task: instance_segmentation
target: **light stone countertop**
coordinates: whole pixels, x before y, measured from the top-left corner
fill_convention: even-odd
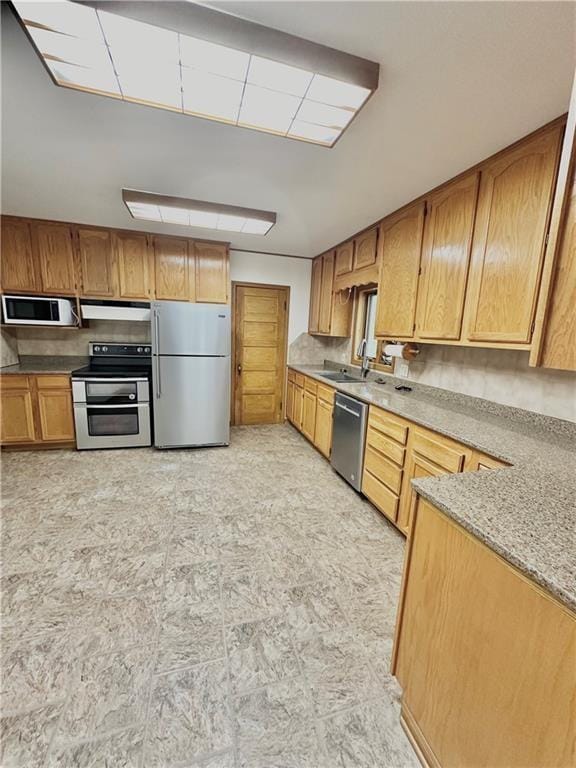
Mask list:
[[[0,374],[36,374],[51,373],[68,374],[72,371],[88,364],[88,357],[70,356],[21,356],[19,363],[0,368]]]
[[[317,365],[288,364],[291,368],[358,399],[383,408],[485,453],[511,463],[511,467],[481,472],[470,472],[412,481],[419,493],[512,564],[571,608],[576,611],[576,424],[421,385],[383,374],[379,377],[387,383],[339,384],[314,374],[324,368],[321,362]],[[400,384],[411,386],[412,392],[399,392],[394,388]],[[329,365],[334,370],[342,365]]]

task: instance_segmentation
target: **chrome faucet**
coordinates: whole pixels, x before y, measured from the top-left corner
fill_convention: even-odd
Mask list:
[[[367,354],[367,339],[363,338],[359,346],[358,351],[358,357],[362,357],[361,371],[360,373],[362,378],[365,379],[369,373],[370,367],[370,360]]]

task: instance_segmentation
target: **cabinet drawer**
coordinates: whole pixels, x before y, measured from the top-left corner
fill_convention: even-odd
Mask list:
[[[295,382],[296,374],[296,372],[291,369],[288,369],[288,377],[287,377],[289,382]]]
[[[303,388],[305,379],[304,375],[300,373],[295,372],[295,376],[294,380],[296,384],[296,385]]]
[[[369,424],[367,432],[367,445],[372,448],[383,454],[397,464],[403,467],[405,454],[405,448],[376,430]]]
[[[305,385],[305,391],[309,392],[312,394],[316,395],[317,391],[317,386],[318,386],[316,381],[310,378],[306,377],[305,380],[304,387]]]
[[[399,501],[398,496],[391,491],[382,483],[368,471],[365,469],[363,475],[362,491],[367,498],[387,517],[392,521],[396,523]]]
[[[369,413],[369,425],[392,438],[403,445],[407,443],[408,428],[399,418],[395,417],[388,413],[376,408],[371,407]]]
[[[365,469],[388,487],[392,491],[396,494],[400,493],[403,471],[399,466],[393,463],[383,456],[368,446],[366,450],[365,463]]]
[[[462,470],[466,454],[464,448],[460,449],[456,446],[452,447],[446,444],[442,438],[433,434],[428,434],[416,429],[414,437],[413,450],[441,467],[449,472],[456,473]]]
[[[334,390],[321,384],[317,384],[317,395],[319,399],[324,401],[332,405],[334,400]]]
[[[29,377],[24,375],[8,374],[0,375],[0,387],[5,390],[25,389],[29,389]]]
[[[60,389],[65,388],[70,389],[70,377],[67,375],[38,375],[36,378],[38,389],[49,389],[56,388]]]

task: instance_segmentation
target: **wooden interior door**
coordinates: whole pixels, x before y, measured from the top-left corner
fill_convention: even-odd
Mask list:
[[[118,286],[116,263],[114,257],[111,231],[105,229],[79,228],[77,234],[81,273],[81,291],[83,296],[112,297],[117,296]]]
[[[155,236],[153,241],[155,278],[155,295],[157,300],[173,300],[188,301],[192,298],[191,294],[189,274],[189,258],[188,254],[189,244],[189,239],[165,236]]]
[[[533,323],[562,130],[559,125],[490,160],[482,169],[474,236],[469,286],[467,336],[470,340],[479,341],[530,343]]]
[[[50,294],[76,294],[76,284],[72,230],[67,224],[47,223],[37,223],[32,227],[36,242],[36,250],[42,287],[42,292]]]
[[[419,338],[456,340],[460,338],[477,196],[479,173],[474,173],[442,188],[428,198],[423,240],[421,270],[418,292],[417,313],[417,334]]]
[[[413,205],[383,222],[380,231],[380,255],[381,259],[375,332],[377,336],[410,338],[414,337],[416,303],[419,274],[425,207],[424,202]]]
[[[282,287],[236,284],[234,292],[234,424],[253,424],[278,423],[283,420],[283,401],[287,344],[287,313],[289,289]]]
[[[312,264],[311,289],[309,323],[309,333],[317,333],[319,329],[320,297],[321,295],[322,273],[323,260],[321,256],[314,259]]]
[[[27,221],[6,219],[3,216],[1,231],[2,256],[1,263],[1,279],[2,291],[6,293],[13,291],[28,291],[33,292],[39,289],[35,274],[30,226]]]

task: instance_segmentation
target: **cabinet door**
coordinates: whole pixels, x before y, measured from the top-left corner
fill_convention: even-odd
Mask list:
[[[303,406],[303,401],[304,391],[303,387],[296,385],[294,389],[293,418],[293,423],[300,431],[302,428]]]
[[[375,228],[363,234],[358,237],[355,242],[354,265],[354,270],[360,269],[366,267],[372,266],[376,262],[377,256],[377,229]]]
[[[195,300],[199,302],[216,303],[227,303],[229,299],[229,259],[228,248],[225,244],[211,243],[203,243],[195,242],[196,295]]]
[[[411,488],[411,481],[416,478],[433,477],[449,474],[445,469],[434,463],[416,452],[412,451],[407,458],[401,502],[397,521],[397,525],[402,532],[407,536],[409,536],[418,494]]]
[[[380,231],[380,256],[381,260],[378,293],[376,325],[376,336],[412,338],[414,334],[416,302],[420,262],[425,207],[423,203],[418,203],[382,223]]]
[[[322,257],[322,275],[320,297],[319,322],[319,333],[330,333],[333,296],[332,291],[333,286],[334,264],[334,252],[329,252]]]
[[[13,291],[37,291],[40,287],[36,280],[34,266],[33,249],[29,222],[20,220],[7,220],[2,218],[1,236],[2,246],[1,273],[1,281],[2,291],[6,293]]]
[[[325,457],[329,459],[331,452],[333,416],[333,408],[330,404],[319,398],[317,401],[314,444]]]
[[[1,416],[0,421],[0,443],[5,444],[13,444],[34,442],[36,440],[32,399],[32,394],[29,387],[21,389],[6,389],[2,382],[0,389]]]
[[[37,395],[38,399],[39,426],[40,440],[47,442],[73,441],[75,437],[71,389],[48,389],[38,389]]]
[[[117,282],[116,263],[114,257],[111,231],[102,229],[78,229],[78,245],[81,273],[81,291],[83,296],[112,297],[117,295],[118,287]]]
[[[120,297],[127,299],[150,299],[152,292],[149,246],[146,235],[137,233],[120,232],[115,234],[115,245],[118,267]]]
[[[351,241],[342,245],[336,249],[335,258],[335,267],[334,272],[335,276],[338,276],[346,274],[352,271],[354,259],[354,241]]]
[[[474,173],[439,190],[428,198],[423,240],[421,270],[418,292],[417,321],[418,337],[423,338],[456,340],[460,338],[466,286],[477,196],[479,174]]]
[[[467,338],[478,341],[530,343],[534,314],[562,129],[556,127],[504,153],[485,165],[482,169],[473,245],[468,302]]]
[[[311,281],[310,313],[309,316],[309,333],[317,333],[319,329],[320,303],[321,297],[322,275],[323,259],[321,256],[314,259],[312,264]]]
[[[154,253],[155,285],[155,295],[157,300],[172,300],[189,301],[191,298],[189,274],[189,258],[188,253],[189,241],[184,238],[167,237],[155,236],[153,241]]]
[[[33,235],[35,239],[37,260],[40,273],[42,292],[48,294],[74,294],[76,290],[76,285],[72,231],[67,224],[45,223],[36,222],[32,226]]]
[[[293,422],[294,390],[295,386],[293,381],[288,380],[287,386],[286,403],[286,417],[289,421]]]
[[[315,434],[316,412],[316,405],[317,399],[315,394],[305,390],[303,396],[302,432],[310,441],[314,441]]]

